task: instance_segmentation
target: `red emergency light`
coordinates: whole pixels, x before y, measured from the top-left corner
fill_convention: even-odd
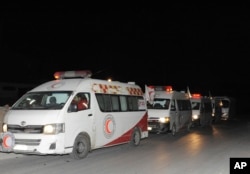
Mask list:
[[[166,93],[167,92],[172,92],[172,86],[165,86]]]
[[[155,90],[156,91],[165,91],[169,93],[172,92],[172,86],[168,85],[170,86],[147,86],[150,88]]]
[[[77,71],[59,71],[54,73],[54,78],[57,79],[73,78],[90,78],[92,74],[93,73],[89,70],[81,70]]]
[[[193,94],[192,93],[192,98],[201,98],[201,94],[197,93]]]

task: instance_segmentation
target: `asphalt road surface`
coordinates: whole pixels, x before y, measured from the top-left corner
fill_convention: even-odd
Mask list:
[[[235,119],[210,126],[204,127],[195,127],[189,132],[181,132],[174,136],[170,134],[150,134],[148,138],[141,141],[141,144],[137,147],[131,147],[127,144],[95,150],[88,155],[87,158],[80,160],[71,159],[69,155],[51,155],[45,156],[27,155],[8,153],[0,153],[0,174],[63,174],[140,174],[189,174],[230,174],[229,162],[231,157],[241,157],[250,158],[250,122],[245,119]]]

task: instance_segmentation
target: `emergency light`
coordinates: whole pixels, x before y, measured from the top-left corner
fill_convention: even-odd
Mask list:
[[[172,92],[172,86],[149,86],[149,88],[154,89],[156,91],[165,91],[169,93]]]
[[[201,95],[198,93],[194,93],[196,94],[192,94],[192,98],[201,98]]]
[[[93,73],[89,70],[81,70],[77,71],[59,71],[54,73],[54,78],[57,79],[73,78],[90,78],[92,74]]]

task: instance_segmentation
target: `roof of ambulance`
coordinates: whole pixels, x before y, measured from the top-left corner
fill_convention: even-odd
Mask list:
[[[74,78],[70,79],[66,79],[54,80],[47,82],[44,83],[36,87],[29,91],[35,92],[33,91],[52,91],[50,90],[57,91],[69,91],[78,90],[78,88],[90,89],[92,86],[88,84],[94,83],[99,84],[97,83],[104,84],[109,84],[111,83],[106,80],[97,79],[87,78]],[[115,85],[121,85],[121,82],[116,81],[112,81],[112,84]],[[131,84],[131,86],[136,87],[138,87],[138,85],[135,85]],[[123,82],[122,84],[124,84]]]
[[[171,98],[182,99],[186,99],[188,98],[186,94],[184,92],[176,91],[167,92],[165,91],[155,91],[155,98]]]

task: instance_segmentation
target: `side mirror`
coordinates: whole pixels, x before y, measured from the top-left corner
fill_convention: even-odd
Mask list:
[[[77,104],[71,103],[68,109],[68,112],[77,112],[78,111],[77,106]]]

